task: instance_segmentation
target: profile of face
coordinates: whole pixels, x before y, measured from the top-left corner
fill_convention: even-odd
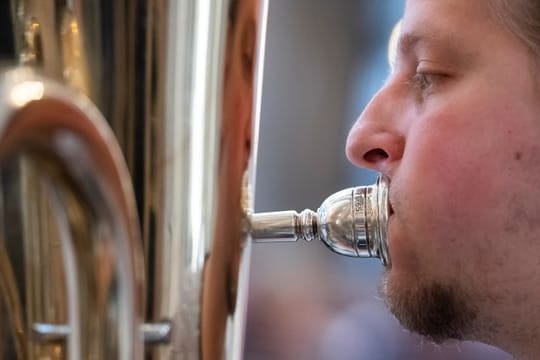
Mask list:
[[[392,263],[385,276],[382,287],[391,310],[405,326],[438,342],[451,338],[477,340],[493,344],[515,354],[531,353],[540,342],[535,337],[540,318],[539,303],[540,257],[540,89],[538,79],[538,64],[526,44],[495,16],[488,0],[407,0],[394,67],[385,84],[373,98],[351,130],[347,142],[347,156],[353,163],[388,175],[391,181],[390,198],[393,213],[389,220],[388,239]]]
[[[211,250],[205,261],[201,310],[201,358],[205,360],[222,359],[224,354],[228,317],[235,315],[241,258],[244,250],[245,237],[243,232],[242,221],[244,214],[242,200],[244,181],[251,154],[252,130],[252,119],[254,95],[254,74],[256,61],[260,6],[260,0],[235,0],[229,2],[226,44],[224,58],[224,72],[221,123],[219,138],[219,148],[216,220],[215,232]]]

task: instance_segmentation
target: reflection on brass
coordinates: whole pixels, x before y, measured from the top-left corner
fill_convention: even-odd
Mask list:
[[[8,353],[6,348],[10,343],[6,339],[12,342],[14,349],[12,350],[17,359],[23,359],[27,358],[26,343],[22,314],[22,306],[15,279],[14,272],[5,245],[4,241],[0,240],[0,291],[3,295],[0,299],[0,313],[5,322],[0,329],[0,334],[3,340],[0,344],[0,355]]]
[[[20,196],[18,200],[21,204],[23,250],[25,258],[25,267],[19,266],[19,271],[23,273],[26,286],[26,318],[53,323],[64,323],[68,321],[67,311],[66,286],[59,230],[54,224],[52,201],[50,191],[46,190],[47,185],[36,171],[36,167],[28,157],[22,155],[18,160],[20,175]],[[29,352],[34,358],[52,357],[52,359],[61,359],[65,357],[65,349],[57,345],[41,344],[29,344]]]
[[[252,130],[254,65],[256,61],[256,49],[259,8],[259,0],[239,0],[231,3],[228,14],[223,92],[223,117],[219,141],[218,182],[216,224],[212,248],[205,262],[201,319],[202,323],[202,359],[222,359],[225,342],[227,317],[236,315],[238,280],[240,270],[240,262],[245,246],[245,235],[242,228],[242,194],[243,182],[251,154]]]
[[[24,42],[23,49],[20,55],[20,60],[21,64],[28,65],[38,65],[42,64],[43,60],[42,47],[42,41],[41,37],[40,24],[36,18],[30,18],[26,24],[24,32]]]
[[[80,110],[92,128],[98,109],[114,133],[105,138],[100,157],[84,159],[71,145],[79,143],[79,131],[72,137],[61,137],[65,155],[75,151],[81,167],[87,170],[101,157],[108,158],[118,142],[131,177],[117,176],[124,189],[134,189],[132,198],[119,197],[114,203],[121,210],[135,204],[139,220],[138,235],[122,249],[112,246],[117,235],[109,222],[125,219],[119,209],[98,206],[111,197],[97,191],[103,188],[99,174],[89,175],[83,194],[73,174],[62,170],[64,162],[55,155],[39,157],[31,150],[20,155],[21,176],[12,180],[21,190],[16,211],[25,240],[20,265],[25,278],[17,279],[23,309],[25,344],[31,358],[58,358],[78,356],[85,358],[116,358],[128,349],[146,348],[132,358],[175,359],[240,359],[242,351],[250,247],[245,230],[245,206],[249,207],[256,140],[256,102],[259,92],[260,63],[259,52],[265,14],[266,0],[86,0],[64,1],[12,0],[18,55],[26,54],[33,40],[35,53],[22,63],[39,68],[39,72],[58,83],[67,105],[82,93],[94,104]],[[46,104],[47,81],[27,79],[14,85],[9,94],[0,94],[17,106],[27,107],[29,101]],[[28,138],[28,147],[39,148],[58,108],[47,107],[42,129],[35,131],[35,138]],[[119,253],[132,258],[135,268],[130,285],[120,282]],[[137,298],[125,299],[116,292],[132,288]],[[126,307],[136,313],[124,322],[118,313]],[[34,40],[25,37],[28,22],[34,21]],[[3,169],[0,156],[0,174],[12,172]],[[134,325],[140,317],[145,321],[139,326]],[[145,262],[139,260],[139,246]],[[11,260],[17,256],[12,252],[7,255]],[[96,150],[91,147],[86,150],[93,155]]]
[[[84,51],[82,43],[80,27],[75,17],[70,10],[66,10],[62,17],[61,24],[61,38],[63,61],[63,78],[68,85],[84,93],[88,93],[88,82],[86,78],[88,74],[84,60]]]
[[[98,112],[86,99],[73,94],[57,84],[41,78],[27,68],[7,71],[0,76],[0,208],[1,223],[0,236],[2,249],[1,268],[14,270],[2,273],[2,286],[11,288],[0,293],[0,328],[14,344],[3,345],[0,359],[64,359],[95,358],[136,359],[142,352],[140,306],[142,283],[140,271],[141,265],[135,210],[130,189],[125,186],[127,171],[119,160],[119,151]],[[53,334],[56,325],[69,330],[64,339]],[[41,339],[35,329],[41,330]],[[2,307],[7,307],[8,317]]]

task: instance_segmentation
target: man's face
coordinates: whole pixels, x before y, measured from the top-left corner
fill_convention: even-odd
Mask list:
[[[525,285],[539,277],[540,187],[540,96],[534,59],[524,44],[494,17],[487,0],[408,0],[402,25],[400,43],[394,69],[383,88],[377,93],[349,134],[346,153],[353,163],[385,173],[391,178],[390,199],[394,212],[389,221],[389,245],[392,264],[387,273],[384,286],[390,307],[406,326],[436,340],[448,338],[476,338],[491,343],[492,330],[508,318],[519,318],[535,286]]]

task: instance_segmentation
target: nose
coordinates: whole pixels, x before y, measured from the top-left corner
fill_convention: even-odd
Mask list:
[[[378,92],[364,110],[348,134],[346,149],[347,157],[351,163],[358,166],[374,170],[384,174],[389,175],[402,158],[405,146],[405,137],[403,132],[398,128],[396,120],[400,113],[399,108],[396,103],[389,98],[384,89]]]

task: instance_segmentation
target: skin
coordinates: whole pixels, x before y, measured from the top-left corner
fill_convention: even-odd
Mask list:
[[[439,342],[450,338],[476,340],[495,345],[523,359],[540,359],[540,289],[536,284],[540,283],[540,97],[536,63],[527,47],[492,14],[487,0],[409,0],[406,5],[395,66],[386,83],[373,98],[351,130],[347,142],[347,156],[354,164],[386,174],[391,178],[390,200],[394,212],[389,221],[389,244],[392,263],[386,274],[383,287],[390,308],[405,326]]]

